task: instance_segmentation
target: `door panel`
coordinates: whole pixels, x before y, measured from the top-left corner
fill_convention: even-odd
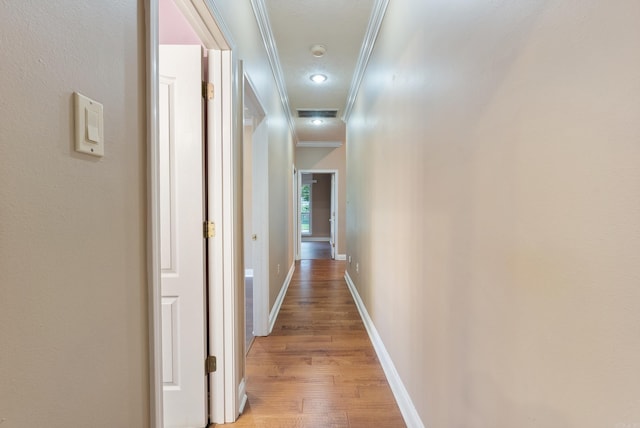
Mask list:
[[[202,59],[201,46],[178,46],[160,45],[159,50],[160,89],[159,94],[160,116],[160,185],[161,261],[164,415],[165,427],[189,427],[206,425],[206,388],[204,368],[205,354],[205,294],[203,221],[204,217],[202,115],[201,80]]]
[[[335,238],[336,236],[336,218],[335,213],[337,204],[335,199],[336,197],[336,191],[335,174],[331,174],[331,186],[330,191],[331,193],[330,198],[331,202],[330,211],[330,234],[331,254],[331,258],[334,259],[336,258],[336,251],[337,251]]]

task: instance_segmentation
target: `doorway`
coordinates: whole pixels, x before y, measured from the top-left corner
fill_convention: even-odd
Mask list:
[[[268,254],[269,249],[268,204],[269,191],[268,186],[268,125],[265,119],[265,112],[248,75],[244,74],[243,79],[243,195],[245,287],[245,355],[248,351],[254,337],[268,335],[269,314],[268,299],[268,283],[269,277]]]
[[[185,427],[231,422],[236,419],[246,395],[237,376],[239,347],[234,339],[239,326],[236,322],[235,269],[239,262],[231,243],[240,226],[232,221],[238,216],[236,203],[222,203],[238,192],[238,180],[230,173],[237,154],[232,139],[234,135],[241,135],[242,129],[232,120],[238,117],[232,109],[238,92],[232,85],[235,69],[231,54],[232,47],[218,25],[215,8],[208,7],[205,0],[148,0],[146,9],[148,26],[148,71],[147,102],[148,106],[149,240],[149,303],[150,383],[151,394],[150,425],[156,428],[167,426]],[[178,79],[169,75],[162,76],[160,48],[162,37],[163,17],[178,18],[186,29],[197,36],[197,51],[206,57],[204,80],[213,84],[224,97],[208,97],[209,91],[202,91],[203,83],[201,68],[197,72],[198,111],[189,113],[189,118],[197,116],[202,120],[199,125],[190,124],[185,132],[193,138],[194,144],[175,140],[173,145],[164,138],[178,128],[166,111],[172,108],[169,100],[178,92]],[[188,304],[180,291],[163,290],[164,278],[176,276],[176,272],[168,272],[167,267],[184,272],[178,261],[191,257],[187,254],[198,249],[205,255],[193,257],[199,265],[202,279],[193,280],[195,300]],[[175,186],[176,169],[181,161],[171,151],[184,144],[200,153],[200,159],[192,159],[180,166],[181,171],[196,170],[200,187],[186,191]],[[186,198],[191,201],[198,201],[199,207],[189,209],[189,214],[198,218],[188,220],[189,228],[197,229],[197,240],[188,245],[187,253],[177,253],[173,243],[184,242],[184,236],[178,235],[173,226],[186,217],[175,212]],[[195,379],[192,398],[174,403],[174,392],[184,390],[186,378]],[[198,347],[185,349],[185,336],[175,329],[183,328]],[[174,8],[169,14],[160,15],[163,7]],[[218,367],[214,371],[214,357]]]
[[[297,209],[297,232],[296,259],[335,259],[337,248],[337,229],[338,225],[337,206],[337,196],[338,170],[299,170],[298,174]]]

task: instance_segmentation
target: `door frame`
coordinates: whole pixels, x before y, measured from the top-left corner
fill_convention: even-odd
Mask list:
[[[303,174],[329,174],[333,176],[331,191],[331,197],[332,203],[335,208],[334,220],[331,226],[333,230],[335,248],[333,252],[335,261],[338,259],[338,239],[339,221],[338,192],[339,174],[337,169],[299,169],[297,172],[297,179],[296,206],[296,224],[293,229],[296,230],[296,244],[295,246],[296,260],[301,260],[301,245],[302,241],[301,224],[301,213],[299,197],[301,193],[302,183],[302,178]]]
[[[254,266],[253,277],[253,312],[254,336],[267,336],[269,332],[269,217],[268,205],[269,201],[268,168],[268,122],[266,118],[266,112],[248,73],[243,73],[243,112],[248,111],[252,119],[252,192],[252,230],[244,233],[257,236],[256,244],[252,248]],[[261,131],[256,133],[256,129]]]
[[[214,314],[209,320],[209,353],[217,357],[217,372],[210,376],[210,388],[209,419],[217,424],[236,420],[247,395],[241,387],[245,382],[236,382],[236,367],[238,343],[235,338],[238,327],[235,321],[237,299],[234,287],[237,263],[234,244],[235,214],[234,207],[227,203],[233,198],[237,181],[234,175],[233,155],[234,139],[242,135],[241,121],[237,121],[238,112],[231,110],[240,90],[233,85],[237,66],[232,55],[235,45],[221,15],[213,2],[202,0],[174,0],[201,39],[205,48],[219,51],[222,72],[220,86],[216,91],[223,99],[219,116],[219,141],[207,141],[207,161],[209,168],[207,203],[209,207],[209,220],[216,222],[217,232],[216,237],[207,241],[209,252],[207,263],[209,272],[215,272],[207,278],[209,312]],[[159,77],[158,67],[159,25],[159,0],[145,0],[147,83],[147,248],[148,259],[147,272],[148,280],[150,427],[163,428],[162,334],[160,255],[160,185],[158,144],[159,140]]]

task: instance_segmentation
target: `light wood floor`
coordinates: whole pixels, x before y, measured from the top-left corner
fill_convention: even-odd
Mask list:
[[[297,263],[295,272],[273,331],[269,337],[256,337],[247,358],[247,380],[248,402],[242,415],[231,427],[380,427],[406,427],[355,305],[343,277],[345,262],[329,260],[303,260]]]

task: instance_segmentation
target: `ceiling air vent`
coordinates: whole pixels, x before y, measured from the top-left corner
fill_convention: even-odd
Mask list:
[[[297,109],[299,119],[300,118],[336,118],[338,109],[325,110]]]

